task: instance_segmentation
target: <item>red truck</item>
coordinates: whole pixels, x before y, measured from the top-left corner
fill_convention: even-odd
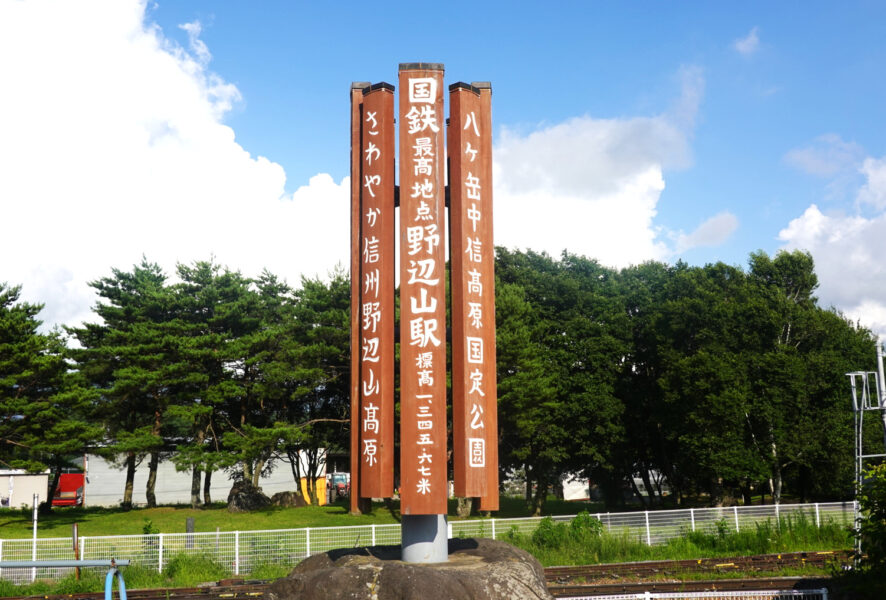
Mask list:
[[[82,506],[85,481],[85,475],[82,473],[62,473],[60,477],[59,483],[52,501],[52,506]]]

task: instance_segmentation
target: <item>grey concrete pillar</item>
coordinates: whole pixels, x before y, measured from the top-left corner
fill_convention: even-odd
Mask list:
[[[439,563],[448,561],[448,528],[446,515],[401,515],[402,561],[412,563]]]

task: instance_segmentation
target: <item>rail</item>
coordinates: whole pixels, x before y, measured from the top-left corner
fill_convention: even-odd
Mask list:
[[[701,599],[714,600],[828,600],[828,588],[797,590],[778,590],[702,591],[648,592],[641,592],[621,594],[568,596],[553,596],[561,600],[697,600]]]

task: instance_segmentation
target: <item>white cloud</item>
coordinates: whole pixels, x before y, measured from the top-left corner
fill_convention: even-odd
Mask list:
[[[279,165],[245,151],[221,119],[239,98],[238,89],[208,70],[209,50],[199,39],[199,23],[183,25],[190,38],[190,53],[166,39],[157,27],[145,23],[145,3],[134,0],[93,0],[81,2],[37,0],[0,3],[0,55],[17,58],[0,62],[4,92],[0,97],[0,187],[4,232],[0,239],[0,281],[23,285],[23,298],[47,303],[41,317],[49,323],[74,323],[91,318],[90,309],[95,299],[86,282],[109,274],[111,267],[128,269],[144,255],[172,274],[175,262],[210,258],[254,276],[264,267],[296,284],[301,273],[323,274],[337,262],[346,260],[348,239],[347,180],[337,185],[328,175],[319,175],[289,198],[284,195],[285,173]]]
[[[6,92],[0,96],[0,184],[4,233],[0,238],[0,280],[22,285],[25,300],[47,303],[41,317],[50,324],[90,321],[95,297],[87,282],[110,274],[111,267],[127,270],[144,255],[173,275],[175,263],[211,258],[254,277],[265,267],[296,285],[301,274],[323,276],[338,263],[347,268],[349,239],[348,179],[338,182],[321,173],[289,197],[284,192],[286,176],[282,167],[241,147],[222,118],[240,98],[238,89],[210,70],[211,51],[200,39],[200,23],[183,24],[190,43],[186,50],[164,36],[160,28],[145,22],[145,3],[137,0],[33,0],[29,2],[0,2],[0,55],[17,58],[0,62],[0,78]],[[687,67],[680,72],[682,91],[669,111],[657,116],[614,119],[577,118],[524,135],[505,130],[495,148],[497,244],[546,251],[556,255],[564,248],[619,266],[671,255],[654,220],[667,169],[688,167],[692,161],[690,141],[705,82],[699,70]],[[716,240],[700,233],[689,241]]]
[[[878,210],[882,210],[886,209],[886,157],[879,159],[869,158],[865,159],[860,170],[867,180],[858,195],[858,203],[868,205]]]
[[[575,118],[522,135],[505,128],[494,150],[495,216],[496,243],[500,245],[546,251],[555,256],[565,249],[592,257],[610,266],[624,266],[652,259],[663,259],[672,253],[659,239],[659,231],[654,222],[658,200],[665,187],[663,171],[668,168],[682,168],[691,164],[690,136],[704,88],[704,80],[698,68],[686,68],[681,71],[682,93],[670,112],[658,116],[616,119]]]
[[[886,254],[886,207],[882,201],[886,196],[886,179],[883,175],[886,158],[878,159],[868,158],[862,171],[868,180],[858,192],[857,204],[868,203],[880,211],[870,217],[859,214],[824,213],[814,204],[779,233],[779,237],[785,244],[784,248],[808,250],[814,258],[820,283],[818,294],[823,304],[836,306],[852,319],[859,321],[881,335],[886,333],[886,263],[883,259]]]
[[[734,41],[733,48],[743,56],[749,56],[757,52],[760,43],[758,31],[758,27],[754,26],[747,35]]]
[[[189,40],[189,47],[192,53],[202,67],[206,67],[209,63],[211,59],[211,54],[206,44],[200,38],[202,31],[202,24],[198,21],[191,22],[179,25],[179,28],[187,32]]]
[[[806,173],[820,177],[831,177],[850,170],[856,170],[864,152],[862,147],[853,142],[845,142],[837,134],[826,134],[816,138],[810,145],[790,150],[784,158],[788,164]]]
[[[706,220],[689,234],[680,233],[677,237],[675,252],[680,253],[692,248],[701,247],[712,247],[720,245],[726,241],[738,227],[738,218],[730,212],[722,212]]]

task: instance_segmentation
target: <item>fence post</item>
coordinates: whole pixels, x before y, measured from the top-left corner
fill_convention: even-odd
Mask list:
[[[310,528],[308,527],[309,528],[305,528],[306,536],[306,556],[311,556],[310,545]]]
[[[235,535],[234,554],[235,552],[234,561],[234,569],[235,575],[239,575],[240,569],[240,558],[239,545],[240,531],[234,531]]]
[[[691,529],[694,533],[696,529],[694,515],[694,508],[690,508],[691,528]]]
[[[80,546],[79,555],[81,559],[85,559],[85,536],[80,536],[79,538],[79,542]]]
[[[371,545],[374,546],[376,545],[376,527],[374,523],[372,526],[371,524]]]
[[[163,534],[158,532],[158,573],[162,573],[163,563],[164,548],[163,543]]]
[[[820,523],[819,504],[815,502],[815,508],[816,522],[817,528],[821,529],[820,528]]]
[[[2,561],[2,549],[3,541],[4,540],[0,539],[0,561]],[[2,569],[0,569],[0,575],[2,575]]]
[[[737,506],[733,506],[734,513],[734,517],[736,529],[736,533],[740,530],[738,513]]]
[[[649,520],[649,511],[647,510],[648,511],[644,511],[645,515],[645,523],[646,531],[647,545],[651,546],[651,540]]]
[[[495,518],[491,519],[492,535],[492,539],[495,540],[496,538],[496,527]]]
[[[775,505],[775,514],[776,518],[777,528],[780,528],[780,515],[779,506],[780,506],[777,502]]]

